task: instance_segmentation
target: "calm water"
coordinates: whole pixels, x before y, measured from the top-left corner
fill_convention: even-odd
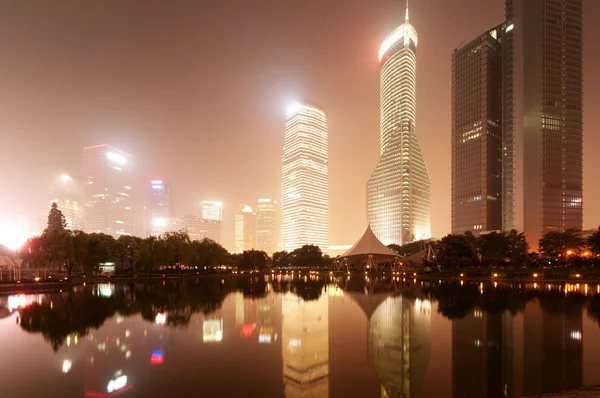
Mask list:
[[[358,276],[337,279],[326,277],[263,276],[251,278],[219,278],[180,282],[166,281],[148,285],[108,284],[80,287],[66,293],[0,297],[0,397],[145,397],[406,397],[524,397],[600,383],[600,285],[498,285],[470,283],[425,283],[395,279],[371,280]]]

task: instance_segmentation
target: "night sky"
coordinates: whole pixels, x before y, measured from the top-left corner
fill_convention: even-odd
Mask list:
[[[137,200],[143,199],[147,180],[159,177],[172,186],[177,214],[199,213],[201,199],[219,199],[225,201],[223,243],[231,250],[234,238],[233,212],[239,203],[254,204],[257,197],[279,197],[285,109],[291,102],[307,100],[321,105],[328,117],[330,170],[330,244],[353,244],[366,227],[366,183],[379,157],[379,69],[377,55],[381,41],[404,20],[404,0],[115,0],[91,1],[0,0],[0,171],[0,220],[21,213],[36,221],[47,203],[51,181],[64,172],[81,179],[82,147],[106,142],[135,156]],[[417,132],[431,178],[433,237],[441,237],[450,231],[450,158],[451,56],[453,49],[503,21],[504,0],[410,0],[410,19],[420,36],[417,57]],[[584,228],[600,225],[600,188],[595,182],[595,171],[600,169],[600,138],[596,130],[600,123],[600,53],[592,40],[600,38],[600,0],[584,0],[584,112]]]

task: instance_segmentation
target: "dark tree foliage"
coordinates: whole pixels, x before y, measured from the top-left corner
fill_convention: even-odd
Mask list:
[[[51,208],[49,212],[46,231],[51,232],[64,232],[67,226],[66,220],[62,212],[58,208],[56,202],[52,202]]]
[[[291,254],[291,265],[294,267],[319,267],[323,266],[323,255],[321,250],[318,246],[312,245],[305,245],[295,250]]]

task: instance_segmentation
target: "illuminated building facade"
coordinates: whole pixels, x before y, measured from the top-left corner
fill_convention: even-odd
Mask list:
[[[305,301],[301,298],[291,293],[286,293],[282,299],[282,347],[284,391],[286,398],[329,398],[329,296],[323,293],[317,300]]]
[[[380,304],[370,317],[368,323],[368,351],[369,359],[378,374],[382,387],[382,397],[397,397],[412,398],[421,396],[420,392],[424,384],[430,362],[431,305],[428,300],[417,300],[413,302],[401,296],[394,296],[388,298]]]
[[[471,231],[476,235],[483,231],[502,230],[502,41],[503,27],[498,26],[475,39],[457,48],[452,55],[452,134],[451,138],[452,152],[452,233],[459,234]]]
[[[281,203],[282,237],[283,249],[289,251],[293,250],[307,244],[317,245],[325,252],[329,246],[328,211],[328,137],[326,115],[320,110],[310,106],[297,104],[288,110],[286,118],[286,126],[282,167],[282,198]]]
[[[583,77],[582,0],[506,0],[506,26],[503,41],[504,57],[503,174],[503,226],[505,230],[516,229],[525,233],[529,242],[535,245],[543,233],[570,228],[582,228],[583,203],[582,142],[583,130],[582,91]]]
[[[401,245],[412,241],[430,238],[430,182],[424,159],[420,149],[416,132],[416,54],[418,39],[416,30],[409,22],[407,8],[405,22],[384,40],[379,53],[380,69],[380,159],[367,184],[367,213],[368,221],[377,238],[387,245],[392,243]]]
[[[115,237],[132,234],[133,215],[131,207],[131,155],[107,145],[98,145],[84,148],[83,155],[84,187],[84,230],[88,233],[106,233]]]
[[[235,251],[239,253],[248,250],[254,249],[256,246],[256,215],[251,206],[245,205],[240,205],[238,210],[235,215]]]
[[[264,198],[257,201],[257,224],[256,231],[257,249],[265,251],[267,254],[272,255],[277,249],[278,244],[277,221],[277,203],[274,199],[268,198]]]
[[[220,244],[221,228],[221,221],[209,220],[197,216],[189,215],[181,218],[181,222],[180,224],[181,228],[187,232],[191,240],[195,240],[199,241],[208,238]]]
[[[172,214],[171,192],[171,188],[164,184],[163,180],[151,180],[149,189],[146,209],[147,223],[146,221],[148,236],[158,236],[166,232],[169,220]]]
[[[218,201],[214,201],[204,200],[202,203],[202,217],[207,220],[211,220],[218,221],[222,222],[222,210],[223,206],[222,202]]]
[[[57,198],[51,201],[57,204],[59,210],[61,211],[65,218],[67,225],[66,229],[75,231],[76,230],[82,231],[84,227],[83,224],[83,217],[84,209],[82,203],[75,200],[65,199],[62,200]]]

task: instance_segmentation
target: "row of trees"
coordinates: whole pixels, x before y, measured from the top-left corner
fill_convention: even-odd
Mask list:
[[[81,231],[70,231],[66,229],[66,221],[61,211],[53,204],[49,213],[47,227],[41,236],[29,239],[19,252],[24,266],[36,269],[47,268],[66,271],[70,277],[73,272],[82,272],[89,276],[94,275],[102,264],[113,263],[117,271],[129,270],[135,274],[148,274],[153,271],[164,267],[178,269],[185,268],[210,269],[224,265],[245,269],[256,269],[261,270],[272,266],[279,267],[302,266],[317,267],[329,264],[330,259],[323,255],[319,247],[307,245],[290,253],[284,251],[275,253],[272,259],[263,251],[251,250],[238,254],[231,254],[219,244],[209,239],[194,242],[185,231],[168,232],[159,237],[140,238],[127,235],[123,235],[116,239],[110,235],[99,233],[85,233]]]
[[[600,230],[596,232],[587,238],[583,237],[580,230],[570,229],[563,231],[554,231],[544,234],[539,241],[539,253],[529,251],[530,247],[524,234],[514,230],[507,232],[493,232],[476,237],[470,232],[463,234],[449,234],[434,244],[438,263],[443,266],[462,267],[476,266],[482,264],[494,266],[506,264],[531,265],[552,265],[563,266],[571,264],[580,265],[595,263],[600,255]]]

